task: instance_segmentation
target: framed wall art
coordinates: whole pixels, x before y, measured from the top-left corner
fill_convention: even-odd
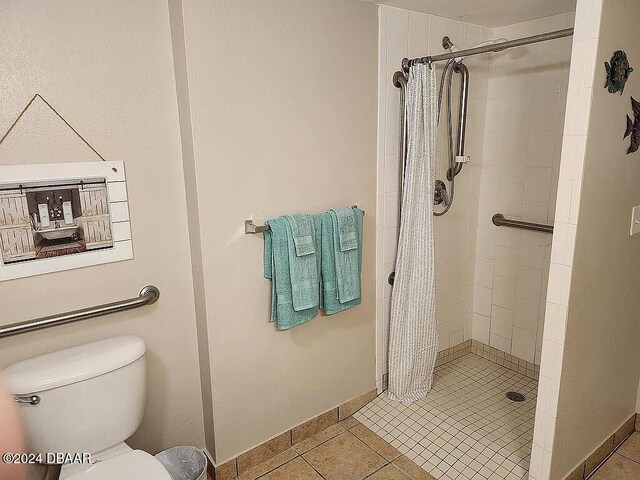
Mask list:
[[[133,258],[133,253],[125,174],[123,162],[100,162],[85,163],[37,164],[0,166],[0,281],[94,265],[126,260]]]

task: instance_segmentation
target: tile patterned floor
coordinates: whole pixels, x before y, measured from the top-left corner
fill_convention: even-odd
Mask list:
[[[460,479],[487,480],[507,479],[512,480],[528,478],[537,391],[537,381],[470,353],[435,369],[433,389],[426,398],[408,405],[391,401],[383,393],[353,416],[436,478],[446,480]],[[524,403],[514,403],[504,396],[507,391],[515,391],[525,394],[527,398]]]
[[[590,478],[592,480],[635,480],[640,479],[640,433],[634,432],[598,469]]]
[[[292,448],[241,474],[237,480],[402,480],[435,480],[434,478],[363,425],[350,417],[345,420],[324,430],[319,433],[296,444]]]

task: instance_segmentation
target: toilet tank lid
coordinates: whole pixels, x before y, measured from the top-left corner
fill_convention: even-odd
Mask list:
[[[9,366],[2,371],[2,376],[13,394],[25,394],[39,392],[75,383],[113,371],[132,363],[144,355],[146,351],[146,343],[141,337],[133,335],[123,335],[81,345],[31,358],[17,362]]]

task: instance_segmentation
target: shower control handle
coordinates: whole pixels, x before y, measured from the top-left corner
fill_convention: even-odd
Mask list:
[[[393,271],[389,274],[388,279],[388,284],[393,286],[394,285],[395,277],[395,271]]]
[[[439,205],[443,203],[447,206],[449,205],[449,195],[446,186],[444,182],[440,180],[436,180],[435,184],[434,195],[434,205]]]

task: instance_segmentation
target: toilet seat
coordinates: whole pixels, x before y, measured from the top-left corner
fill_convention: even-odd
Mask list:
[[[162,464],[151,455],[141,450],[132,450],[94,464],[85,469],[71,475],[65,479],[72,480],[171,480],[173,479]]]

